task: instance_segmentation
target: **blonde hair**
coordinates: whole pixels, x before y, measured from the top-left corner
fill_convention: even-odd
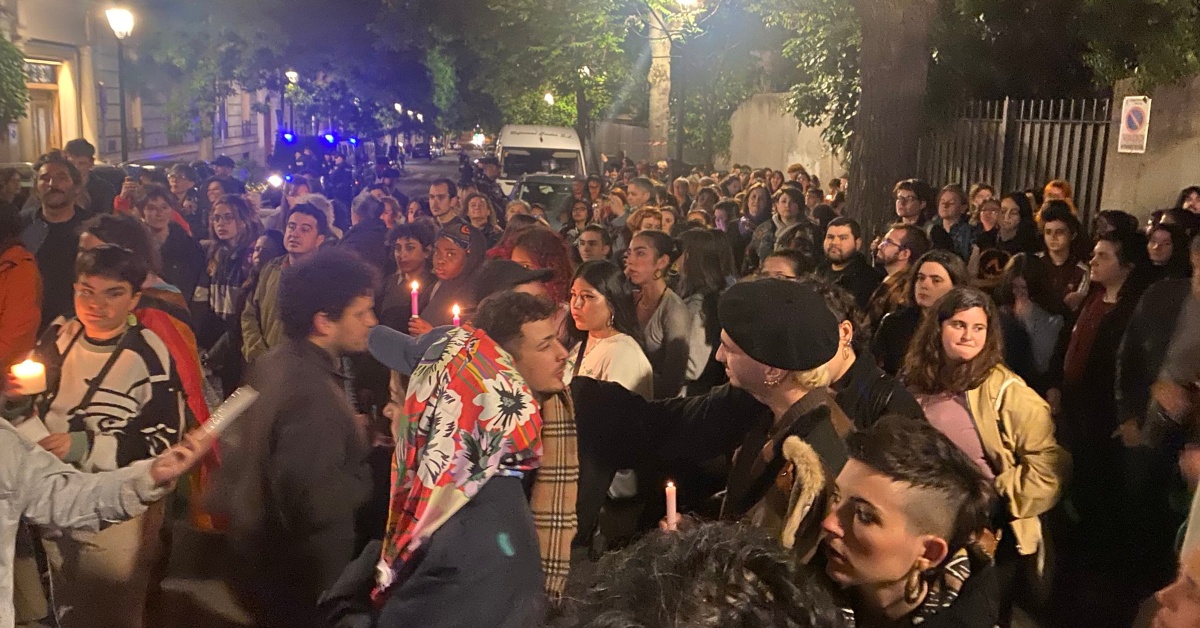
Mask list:
[[[795,371],[790,373],[788,377],[796,385],[808,391],[828,387],[832,382],[831,374],[827,364],[823,364],[815,368],[805,371]]]

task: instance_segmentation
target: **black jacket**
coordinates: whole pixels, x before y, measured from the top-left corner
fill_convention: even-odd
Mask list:
[[[878,359],[883,370],[892,375],[897,375],[902,367],[909,344],[921,320],[921,309],[913,304],[886,315],[882,320],[872,342],[872,352]]]
[[[356,512],[370,494],[368,450],[360,435],[332,356],[306,340],[288,340],[257,359],[248,380],[261,395],[229,430],[222,448],[222,464],[214,488],[215,510],[228,515],[230,544],[240,560],[239,589],[251,593],[260,607],[254,612],[266,625],[318,626],[316,603],[319,594],[333,584],[357,553]]]
[[[875,289],[880,285],[884,276],[875,268],[871,266],[864,255],[856,252],[846,267],[841,270],[834,270],[828,261],[821,264],[817,271],[818,276],[847,290],[854,296],[859,308],[865,311]]]
[[[322,597],[321,608],[333,628],[407,628],[411,626],[450,628],[469,626],[523,627],[540,625],[547,607],[537,536],[520,478],[496,476],[485,483],[469,502],[437,530],[411,560],[403,580],[389,593],[378,612],[373,609],[369,598],[381,549],[379,542],[370,543],[361,555],[348,567],[335,585]]]
[[[173,221],[169,224],[169,233],[160,250],[162,261],[162,278],[168,283],[178,288],[186,301],[191,302],[197,285],[201,276],[206,270],[205,254],[195,239],[189,237],[181,226]]]
[[[356,253],[364,260],[376,268],[380,278],[395,270],[395,262],[393,256],[386,246],[387,226],[381,219],[369,218],[363,220],[346,231],[343,238],[338,242],[337,247],[348,249]]]
[[[887,374],[877,365],[875,357],[867,350],[862,350],[850,369],[832,386],[837,404],[854,422],[856,429],[863,430],[868,429],[885,414],[896,414],[909,417],[924,417],[923,411],[910,392],[906,389],[892,376]]]
[[[1132,313],[1119,348],[1117,358],[1115,390],[1120,420],[1145,418],[1150,401],[1150,387],[1157,379],[1185,303],[1191,291],[1190,279],[1166,279],[1156,283],[1146,290]]]

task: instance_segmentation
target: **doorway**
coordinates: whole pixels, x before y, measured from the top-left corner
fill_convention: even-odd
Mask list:
[[[30,116],[32,127],[34,150],[33,154],[38,155],[44,154],[55,148],[61,148],[61,129],[58,117],[58,97],[57,90],[30,89]]]

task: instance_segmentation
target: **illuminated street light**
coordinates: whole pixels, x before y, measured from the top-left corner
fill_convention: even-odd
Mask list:
[[[543,98],[547,105],[553,106],[555,102],[555,98],[551,92],[547,92]]]
[[[397,102],[398,103],[394,103],[394,108],[397,113],[401,115],[403,115],[404,111],[404,107],[401,103]]]
[[[423,122],[424,121],[423,114],[419,113],[417,113],[416,116],[419,122]]]
[[[290,70],[284,73],[289,83],[294,84],[298,83],[299,76],[298,72],[294,70]]]
[[[125,96],[125,61],[124,40],[130,36],[134,28],[135,18],[131,11],[124,8],[114,7],[106,10],[106,16],[117,41],[119,102],[120,112],[121,156],[122,162],[127,162],[129,158],[126,105]]]
[[[414,112],[411,110],[406,110],[406,112],[405,112],[408,117],[411,118],[414,116]]]

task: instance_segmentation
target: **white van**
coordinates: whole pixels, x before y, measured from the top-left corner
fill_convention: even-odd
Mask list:
[[[582,144],[575,130],[565,127],[526,125],[506,125],[501,130],[497,140],[496,154],[500,162],[501,170],[498,180],[502,190],[506,195],[510,193],[516,180],[524,175],[540,173],[573,176],[586,176],[588,171]]]

